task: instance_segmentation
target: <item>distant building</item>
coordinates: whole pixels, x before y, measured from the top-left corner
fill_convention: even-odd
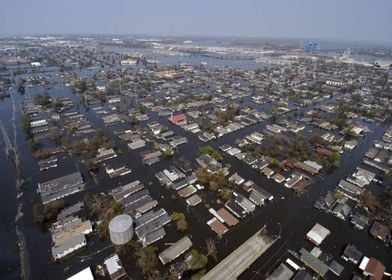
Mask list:
[[[187,119],[187,116],[184,114],[179,114],[177,115],[172,115],[169,119],[173,124],[177,124],[186,123]]]
[[[40,67],[41,65],[41,63],[39,62],[32,62],[29,64],[33,67]]]
[[[314,53],[318,51],[319,49],[319,44],[316,42],[309,41],[305,46],[304,48],[306,52],[310,53]]]

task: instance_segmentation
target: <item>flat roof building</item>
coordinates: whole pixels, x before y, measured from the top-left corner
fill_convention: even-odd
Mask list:
[[[41,195],[42,203],[45,204],[67,196],[80,191],[83,190],[85,184],[80,172],[75,172],[70,174],[69,174],[62,177],[38,184],[38,189]]]
[[[328,229],[317,223],[316,223],[312,229],[308,232],[306,236],[308,240],[315,244],[315,245],[319,246],[323,241],[330,233],[330,232]]]
[[[68,278],[66,279],[69,280],[94,280],[94,276],[93,275],[90,267],[88,267]]]

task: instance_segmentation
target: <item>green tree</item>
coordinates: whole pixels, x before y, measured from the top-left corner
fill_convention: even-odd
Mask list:
[[[191,252],[191,258],[189,262],[189,264],[192,270],[198,270],[206,267],[206,266],[208,262],[207,256],[206,256],[203,254],[202,254],[195,249],[192,249]]]
[[[188,224],[186,220],[185,215],[182,213],[177,212],[173,212],[170,217],[174,221],[176,221],[177,230],[181,231],[182,232],[186,231],[188,228]]]
[[[154,279],[154,275],[158,264],[158,260],[156,252],[158,251],[158,248],[154,246],[148,246],[140,250],[135,253],[138,258],[136,263],[138,267],[142,269],[142,271],[143,275],[147,277],[149,279]]]
[[[65,204],[63,200],[57,200],[44,205],[42,203],[38,203],[34,204],[33,209],[33,215],[35,222],[43,224],[43,223],[50,222],[54,222],[56,219],[59,212],[64,208]]]
[[[207,154],[214,158],[214,159],[218,161],[222,161],[224,157],[223,158],[223,154],[216,150],[211,146],[207,145],[209,146],[200,147],[198,153],[201,154]]]

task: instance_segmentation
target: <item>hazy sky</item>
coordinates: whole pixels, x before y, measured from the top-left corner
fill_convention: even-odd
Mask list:
[[[234,36],[241,36],[291,38],[315,38],[382,41],[392,41],[392,0],[252,0],[143,0],[139,1],[127,0],[0,0],[0,34],[4,35],[17,34],[62,34],[66,33],[79,34],[128,34]]]

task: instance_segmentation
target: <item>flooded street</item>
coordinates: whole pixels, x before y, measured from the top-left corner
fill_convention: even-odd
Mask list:
[[[95,184],[81,160],[63,152],[59,157],[59,167],[40,173],[36,160],[31,156],[30,145],[24,137],[20,117],[20,102],[43,91],[42,87],[28,88],[25,96],[14,95],[18,112],[16,121],[18,149],[21,157],[22,177],[26,182],[20,187],[24,194],[19,198],[23,205],[21,218],[26,235],[32,279],[62,279],[75,273],[86,267],[101,263],[114,250],[109,241],[102,241],[95,235],[90,237],[87,248],[77,253],[74,257],[66,259],[60,263],[52,263],[51,258],[50,245],[51,241],[50,234],[41,230],[33,221],[32,213],[33,205],[40,200],[37,190],[37,183],[53,179],[79,170],[86,181],[86,190],[68,197],[69,204],[82,200],[86,193],[106,194],[114,187],[137,180],[141,181],[154,199],[159,201],[159,207],[165,208],[168,213],[179,212],[186,213],[194,249],[203,249],[208,238],[216,238],[216,234],[212,232],[206,222],[209,215],[208,208],[202,204],[192,208],[187,207],[185,200],[180,198],[170,189],[160,186],[155,174],[170,165],[179,157],[184,157],[196,166],[195,160],[200,146],[207,145],[195,136],[170,123],[166,117],[161,117],[156,113],[149,111],[150,121],[160,122],[178,135],[185,136],[189,142],[180,146],[173,159],[163,158],[160,162],[151,166],[142,165],[140,151],[132,151],[116,137],[116,145],[125,153],[108,162],[113,163],[123,162],[133,170],[131,174],[111,180],[101,167],[98,177],[99,185]],[[371,238],[366,230],[360,232],[356,230],[347,222],[343,222],[332,215],[315,209],[313,205],[320,195],[334,189],[338,182],[352,173],[362,161],[365,153],[385,132],[388,126],[374,123],[369,125],[371,132],[358,139],[359,145],[353,152],[346,152],[342,155],[341,164],[332,175],[324,174],[315,177],[314,181],[306,195],[299,197],[281,184],[267,178],[235,158],[225,154],[223,162],[231,165],[231,173],[236,172],[246,180],[252,180],[274,196],[273,202],[265,205],[243,220],[217,241],[218,255],[220,261],[265,225],[273,235],[282,235],[280,239],[246,271],[241,275],[240,279],[260,279],[285,257],[288,249],[296,251],[303,247],[309,250],[313,247],[305,238],[306,234],[316,222],[328,228],[332,233],[322,246],[345,266],[345,270],[339,279],[351,279],[352,272],[356,267],[341,260],[340,256],[345,245],[352,243],[367,255],[376,257],[386,265],[388,271],[392,270],[392,251],[380,242]],[[7,158],[4,152],[6,148],[5,142],[1,138],[0,155],[1,184],[0,209],[2,216],[0,228],[0,273],[0,278],[5,280],[18,279],[20,275],[19,250],[15,230],[15,217],[17,213],[17,194],[15,178],[16,174],[14,160]],[[222,137],[210,143],[216,149],[225,144],[233,144],[236,140],[256,131],[261,132],[269,121],[263,121]],[[12,101],[8,98],[0,102],[0,117],[12,143],[14,139],[12,124]],[[85,111],[84,107],[80,105],[80,113],[85,114],[95,127],[109,133],[130,127],[123,123],[107,127],[97,116],[93,110]],[[59,79],[57,71],[49,73],[56,85],[48,91],[52,97],[69,97],[75,100],[79,99]],[[157,247],[164,248],[166,243],[174,242],[183,236],[176,229],[174,222],[166,228],[167,236],[156,243]],[[222,205],[215,200],[216,196],[205,190],[201,195],[206,204],[215,209]],[[135,280],[140,277],[139,270],[135,268],[134,259],[130,256],[128,263],[123,263],[130,275],[135,275]],[[216,264],[210,261],[209,268]],[[141,125],[146,128],[146,122]]]

